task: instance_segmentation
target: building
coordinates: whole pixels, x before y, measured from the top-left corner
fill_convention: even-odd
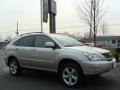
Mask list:
[[[5,42],[0,41],[0,49],[4,48],[4,47],[9,43]]]
[[[109,48],[116,48],[119,44],[120,46],[120,36],[109,36],[101,37],[103,36],[98,36],[96,40],[97,44],[100,44],[104,46],[102,47]]]

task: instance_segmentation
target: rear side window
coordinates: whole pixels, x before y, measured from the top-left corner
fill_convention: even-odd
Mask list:
[[[18,40],[13,43],[13,45],[18,46],[21,40],[21,39]]]
[[[35,45],[35,47],[40,47],[45,48],[45,43],[48,42],[53,42],[49,37],[42,35],[40,36],[36,36]]]
[[[33,41],[34,43],[35,36],[27,36],[23,38],[20,40],[19,46],[32,47],[33,45]]]

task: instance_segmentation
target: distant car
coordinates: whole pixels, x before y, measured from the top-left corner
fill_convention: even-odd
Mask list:
[[[60,77],[62,81],[66,86],[71,87],[80,86],[81,81],[82,82],[84,74],[85,75],[100,75],[104,73],[109,71],[114,68],[116,64],[116,60],[113,57],[110,51],[103,49],[92,47],[85,46],[85,45],[70,37],[64,35],[56,34],[33,33],[27,33],[29,34],[25,34],[18,37],[7,45],[5,52],[6,56],[5,57],[5,61],[6,63],[9,67],[10,72],[13,76],[17,76],[18,75],[25,69],[35,69],[48,71],[57,72]]]
[[[85,43],[85,45],[89,46],[94,47],[94,43]],[[103,45],[97,44],[96,43],[96,47],[101,48],[103,47]]]

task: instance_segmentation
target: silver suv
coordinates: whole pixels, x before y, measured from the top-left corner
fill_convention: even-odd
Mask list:
[[[64,84],[70,87],[74,87],[80,85],[81,81],[83,80],[83,76],[86,75],[100,75],[112,69],[116,66],[116,61],[113,57],[110,51],[103,49],[92,47],[86,46],[80,42],[68,36],[58,34],[54,34],[34,33],[27,33],[29,34],[25,34],[18,37],[14,40],[8,45],[7,46],[5,52],[6,55],[5,58],[6,63],[9,67],[10,72],[13,76],[17,76],[18,75],[25,69],[35,69],[48,71],[57,72],[59,75],[61,79]]]

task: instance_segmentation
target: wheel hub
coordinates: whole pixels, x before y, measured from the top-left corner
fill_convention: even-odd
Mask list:
[[[78,80],[78,76],[77,72],[74,68],[70,67],[66,67],[63,71],[63,79],[66,84],[70,86],[72,86],[76,84]]]
[[[17,65],[15,61],[12,61],[10,64],[10,69],[12,74],[16,74],[17,72]]]

